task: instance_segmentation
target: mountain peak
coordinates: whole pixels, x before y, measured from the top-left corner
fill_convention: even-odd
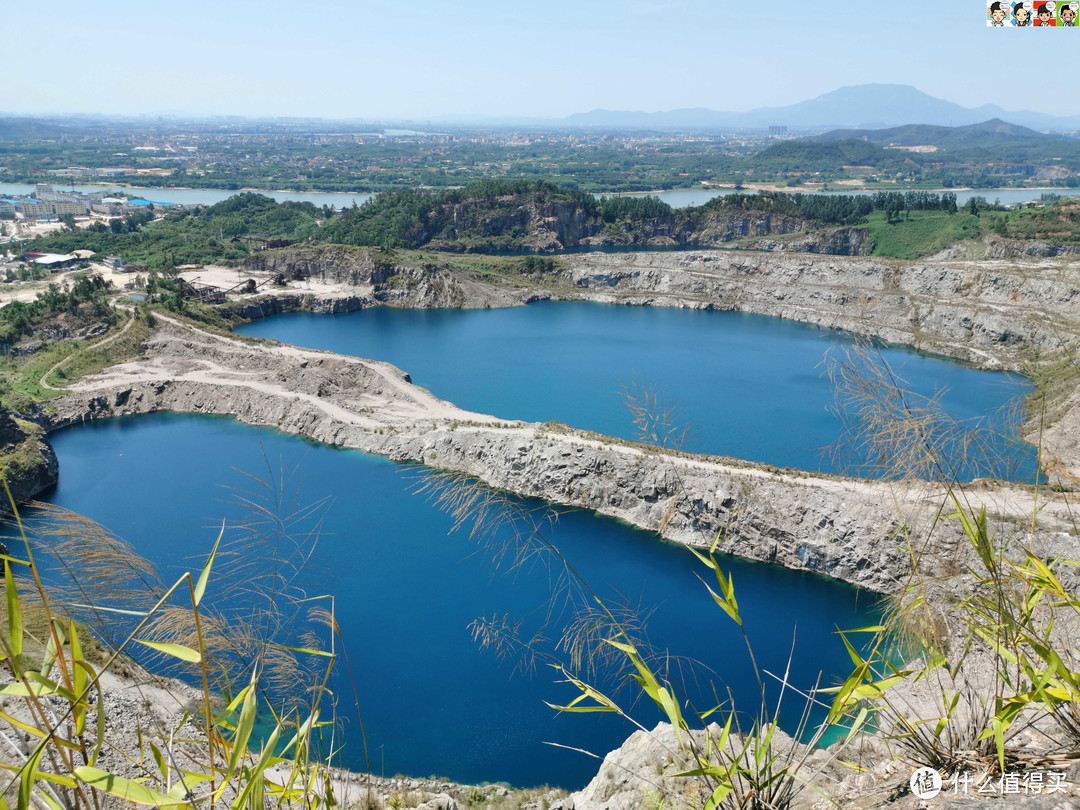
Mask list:
[[[1080,129],[1080,115],[1061,118],[1026,111],[1008,112],[994,105],[985,105],[974,109],[934,97],[910,85],[878,83],[840,87],[815,98],[784,107],[763,107],[741,113],[721,112],[700,108],[651,113],[601,110],[573,115],[563,120],[569,125],[656,128],[671,127],[729,129],[751,128],[760,129],[772,126],[786,126],[792,129],[831,129],[842,128],[879,129],[914,124],[956,127],[979,125],[998,128],[1011,126],[1041,131],[1067,131]]]

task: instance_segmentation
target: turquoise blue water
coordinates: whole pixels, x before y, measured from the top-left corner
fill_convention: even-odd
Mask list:
[[[60,482],[50,501],[93,517],[127,539],[159,565],[166,581],[201,566],[225,516],[233,525],[248,514],[230,501],[254,487],[244,472],[266,477],[268,467],[288,471],[286,493],[300,485],[299,504],[330,498],[322,535],[305,576],[309,595],[333,593],[359,695],[374,773],[436,774],[462,781],[508,781],[517,785],[549,783],[577,789],[596,773],[598,761],[544,743],[571,745],[605,755],[634,730],[624,721],[599,715],[556,715],[543,701],[566,702],[576,694],[547,666],[515,673],[515,663],[478,648],[467,629],[474,618],[507,615],[524,620],[526,631],[542,630],[558,572],[536,561],[514,572],[493,570],[489,555],[464,533],[448,534],[452,520],[414,491],[422,469],[239,424],[227,418],[159,414],[69,428],[52,436],[60,461]],[[699,680],[686,680],[687,693],[705,707],[730,688],[741,706],[753,710],[756,690],[740,635],[705,594],[688,551],[658,541],[656,536],[583,511],[565,511],[546,533],[603,598],[653,609],[648,635],[661,650],[700,661]],[[794,638],[791,682],[808,688],[822,671],[825,684],[847,673],[850,663],[834,630],[873,624],[873,598],[854,589],[813,575],[729,559],[739,599],[761,668],[783,673]],[[347,719],[344,765],[363,770],[365,763],[348,682],[339,677],[333,685],[341,699],[339,711]],[[567,617],[557,606],[544,634],[554,640]],[[789,695],[786,722],[793,728],[802,705]],[[655,711],[640,705],[636,713],[648,728],[659,719]],[[220,598],[222,581],[213,579],[206,599]],[[496,539],[509,541],[508,527]]]
[[[823,363],[828,350],[841,351],[853,341],[841,332],[779,319],[739,313],[565,302],[544,302],[500,310],[401,310],[378,308],[342,315],[287,314],[256,321],[237,330],[245,334],[391,362],[410,373],[414,382],[463,408],[508,419],[556,421],[625,438],[638,439],[636,427],[619,391],[637,380],[656,391],[663,407],[677,406],[672,423],[688,426],[684,448],[814,471],[867,473],[861,458],[833,452],[844,431],[835,413],[835,396]],[[985,372],[899,348],[884,348],[881,353],[905,386],[928,397],[943,391],[942,405],[956,421],[988,432],[988,452],[969,461],[952,454],[960,478],[993,477],[1031,482],[1036,474],[1035,449],[1016,440],[1016,419],[1001,409],[1033,390],[1030,382],[1016,375]]]

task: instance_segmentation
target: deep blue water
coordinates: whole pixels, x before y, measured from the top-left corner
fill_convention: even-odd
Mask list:
[[[844,432],[834,410],[835,396],[823,363],[827,350],[838,352],[853,341],[844,333],[786,320],[739,313],[652,307],[631,307],[580,302],[541,302],[524,307],[496,310],[404,310],[377,308],[341,315],[285,314],[247,324],[236,331],[298,345],[391,362],[411,374],[413,382],[465,409],[509,419],[555,421],[624,438],[640,438],[619,391],[636,380],[657,391],[664,406],[677,405],[676,423],[688,425],[685,449],[816,471],[857,472],[831,451]],[[881,353],[907,388],[929,397],[944,389],[942,404],[952,417],[974,427],[976,419],[992,434],[990,458],[971,463],[955,462],[962,479],[990,476],[1032,482],[1036,467],[1035,449],[1016,440],[1017,420],[1000,410],[1032,390],[1031,382],[1016,375],[986,372],[900,348],[884,348]]]
[[[267,468],[296,471],[284,489],[301,486],[301,504],[330,497],[323,533],[308,570],[308,594],[337,594],[337,616],[356,678],[374,772],[439,775],[459,780],[582,786],[595,772],[599,762],[543,743],[564,743],[605,755],[633,730],[623,721],[595,714],[558,716],[542,702],[566,702],[575,694],[546,666],[526,675],[471,641],[468,626],[475,618],[510,613],[535,629],[541,623],[554,574],[539,563],[512,573],[498,573],[465,533],[448,534],[451,519],[414,491],[420,469],[215,417],[160,414],[73,427],[52,436],[60,462],[60,483],[50,501],[101,521],[159,565],[167,582],[202,565],[224,516],[234,523],[245,516],[230,488],[253,489],[244,472],[265,477]],[[676,655],[690,656],[713,668],[719,693],[730,687],[740,704],[753,710],[755,689],[740,636],[703,590],[690,554],[647,533],[583,511],[566,511],[546,534],[605,599],[626,599],[656,610],[648,626],[653,642]],[[806,688],[823,672],[825,684],[848,672],[850,663],[834,630],[874,623],[872,596],[811,574],[728,559],[747,627],[763,670],[782,673],[795,635],[792,681]],[[363,752],[355,721],[348,724],[344,765],[363,770]],[[341,698],[340,714],[352,712],[349,685],[341,677],[333,684]],[[789,696],[787,721],[795,724],[800,706]],[[659,718],[644,707],[638,714],[650,728]],[[222,585],[215,578],[206,596],[212,604]],[[692,694],[710,691],[690,684]]]

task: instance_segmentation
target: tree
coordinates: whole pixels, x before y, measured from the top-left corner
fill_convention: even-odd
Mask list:
[[[59,216],[60,220],[63,224],[65,229],[72,232],[76,231],[77,227],[75,221],[75,216],[70,213],[66,213]]]

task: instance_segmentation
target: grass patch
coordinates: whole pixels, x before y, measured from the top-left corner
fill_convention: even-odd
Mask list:
[[[188,323],[194,327],[220,336],[239,337],[233,334],[231,329],[246,319],[230,316],[224,308],[229,305],[212,305],[191,301],[185,301],[183,310],[179,312],[171,310],[159,304],[152,305],[152,309],[158,310],[165,316]]]
[[[865,227],[870,231],[873,241],[871,255],[911,260],[920,258],[942,250],[959,241],[981,237],[984,231],[984,224],[980,218],[963,211],[952,214],[938,211],[910,211],[890,223],[883,212],[875,212],[869,216]]]
[[[28,357],[9,360],[0,365],[0,389],[4,390],[0,398],[0,406],[15,411],[23,410],[34,403],[43,402],[60,395],[61,392],[48,390],[40,385],[41,377],[58,362],[70,356],[79,349],[74,341],[66,341],[48,346]]]
[[[43,431],[35,426],[33,432],[11,449],[5,452],[0,453],[0,468],[13,477],[36,474],[45,466],[46,462],[41,453],[38,435]],[[0,497],[5,497],[1,491]]]
[[[40,402],[44,402],[63,394],[65,390],[52,390],[41,385],[42,376],[59,363],[64,362],[45,380],[49,385],[59,389],[89,374],[97,373],[109,366],[142,354],[142,345],[149,333],[149,327],[144,319],[138,319],[121,337],[98,349],[100,345],[124,326],[114,327],[107,335],[91,344],[74,341],[66,341],[55,343],[28,357],[9,360],[0,365],[0,406],[18,412]]]
[[[116,339],[103,346],[99,345],[111,336],[117,334],[116,328],[94,345],[79,348],[57,369],[45,381],[48,385],[60,388],[87,375],[97,373],[110,366],[139,356],[143,350],[143,345],[151,330],[144,318],[136,318],[129,328]]]
[[[1027,416],[1029,421],[1036,421],[1041,417],[1045,419],[1046,424],[1053,424],[1063,416],[1068,409],[1067,398],[1080,382],[1080,367],[1069,353],[1063,352],[1052,358],[1041,358],[1033,364],[1032,368],[1026,371],[1036,386],[1036,390],[1027,398]]]

